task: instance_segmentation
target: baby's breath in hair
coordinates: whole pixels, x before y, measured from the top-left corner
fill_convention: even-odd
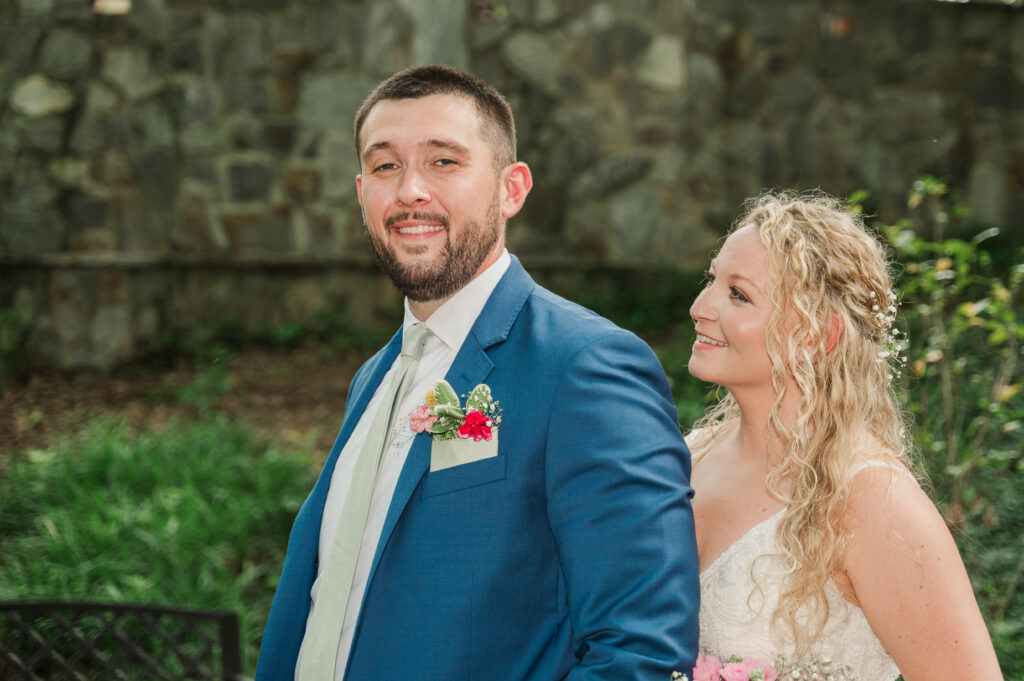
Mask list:
[[[886,293],[886,301],[879,301],[874,289],[870,292],[872,316],[877,324],[876,341],[880,347],[878,354],[878,362],[888,364],[888,377],[891,381],[901,371],[907,360],[903,352],[908,344],[900,337],[900,331],[895,324],[899,302],[895,293],[890,288]]]

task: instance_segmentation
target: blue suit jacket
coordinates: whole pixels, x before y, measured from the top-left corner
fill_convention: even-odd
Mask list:
[[[446,377],[459,395],[487,382],[503,409],[498,456],[430,473],[430,435],[417,435],[397,484],[373,563],[347,669],[348,681],[375,681],[406,679],[447,681],[648,679],[667,681],[672,670],[690,671],[697,655],[698,565],[688,482],[690,463],[664,373],[650,349],[634,335],[536,285],[514,258],[464,343]],[[263,639],[256,681],[291,681],[309,610],[323,508],[338,455],[382,378],[401,348],[399,334],[359,370],[351,386],[344,424],[319,479],[295,520],[282,574]]]

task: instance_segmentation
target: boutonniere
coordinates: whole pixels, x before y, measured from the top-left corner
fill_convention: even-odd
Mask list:
[[[448,382],[441,379],[427,393],[424,404],[418,407],[410,417],[410,427],[415,433],[429,432],[435,441],[441,441],[458,439],[491,440],[501,422],[501,408],[499,402],[493,399],[490,388],[485,384],[477,385],[466,398],[465,407],[461,406],[458,396]]]

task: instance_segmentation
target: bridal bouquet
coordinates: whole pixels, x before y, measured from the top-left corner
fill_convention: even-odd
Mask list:
[[[732,656],[722,660],[716,656],[699,654],[693,672],[693,681],[809,681],[819,679],[827,679],[831,681],[857,681],[850,667],[833,662],[828,659],[797,663],[789,663],[783,655],[775,662],[775,666],[766,661],[755,658],[743,658]],[[687,676],[675,671],[671,676],[672,681],[691,681]]]
[[[805,681],[817,679],[825,679],[831,681],[858,681],[851,667],[834,662],[827,658],[800,662],[789,662],[783,654],[775,661],[779,672],[779,681]]]
[[[705,656],[701,654],[698,658],[693,673],[693,681],[776,681],[779,676],[778,672],[771,664],[766,661],[754,658],[742,658],[734,656],[721,660],[717,657],[712,655]]]

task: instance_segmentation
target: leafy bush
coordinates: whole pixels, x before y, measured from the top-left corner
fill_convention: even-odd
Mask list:
[[[956,538],[1007,678],[1024,678],[1024,595],[1020,584],[1024,569],[1024,488],[1022,438],[1024,434],[1024,382],[1020,372],[1021,343],[1024,339],[1024,307],[1020,298],[1024,277],[1024,250],[995,255],[982,247],[1000,232],[994,228],[983,230],[970,240],[943,237],[946,233],[964,231],[957,223],[969,219],[969,210],[949,203],[946,184],[927,176],[914,184],[908,200],[909,216],[895,225],[880,225],[904,269],[899,285],[909,332],[908,369],[902,393],[905,407],[913,417],[915,442],[934,486],[934,496]],[[931,232],[931,241],[920,236]]]
[[[172,423],[163,429],[133,433],[124,420],[103,420],[48,450],[30,452],[14,461],[8,476],[0,481],[0,599],[80,599],[231,609],[239,612],[247,667],[252,668],[280,570],[291,522],[313,482],[308,456],[283,453],[255,440],[244,427],[220,416],[189,424]]]

